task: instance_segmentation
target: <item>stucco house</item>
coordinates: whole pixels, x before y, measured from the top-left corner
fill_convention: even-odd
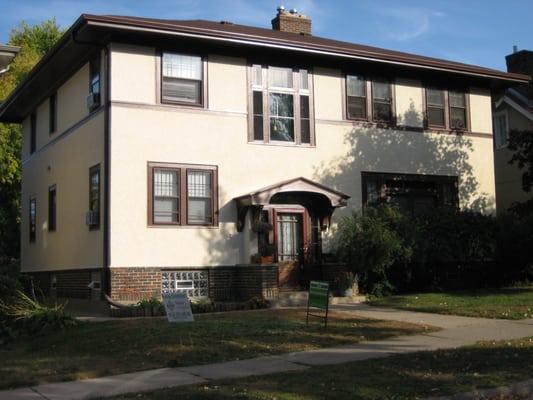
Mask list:
[[[522,184],[522,172],[516,164],[508,164],[513,154],[507,147],[510,130],[524,130],[533,131],[533,82],[528,84],[518,85],[510,88],[505,91],[494,96],[494,108],[493,112],[494,122],[494,153],[496,188],[496,201],[498,213],[505,213],[514,203],[527,201],[533,197],[533,193],[524,191]],[[520,73],[533,77],[533,51],[521,50],[506,56],[507,72]]]
[[[216,300],[244,298],[254,295],[276,296],[280,287],[301,287],[309,277],[328,274],[335,269],[323,261],[335,222],[344,214],[374,202],[390,202],[412,213],[437,207],[461,207],[493,212],[495,197],[491,92],[527,82],[528,76],[312,36],[309,17],[280,9],[268,29],[201,20],[182,21],[116,16],[82,15],[14,92],[0,105],[0,121],[23,124],[22,244],[21,269],[35,278],[43,290],[62,297],[100,298],[104,292],[115,301],[132,301],[161,295],[162,291],[185,290],[192,298],[208,296]]]

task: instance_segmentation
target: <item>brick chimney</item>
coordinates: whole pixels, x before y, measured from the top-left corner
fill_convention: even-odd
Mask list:
[[[533,51],[527,50],[523,50],[517,51],[516,45],[515,47],[514,45],[512,54],[506,56],[507,71],[513,73],[518,73],[528,75],[533,78]],[[528,84],[521,85],[515,88],[528,98],[533,107],[533,81]]]
[[[279,6],[277,10],[277,15],[272,21],[272,29],[285,32],[288,32],[305,35],[311,35],[311,19],[303,14],[299,14],[296,9],[292,9],[288,12],[283,6]]]

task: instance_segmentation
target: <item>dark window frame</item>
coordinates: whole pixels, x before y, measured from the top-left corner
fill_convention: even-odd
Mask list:
[[[156,162],[148,162],[147,170],[148,186],[147,218],[149,227],[178,227],[176,228],[193,227],[218,228],[219,222],[218,176],[218,166],[210,165],[189,164]],[[157,169],[176,171],[179,177],[179,199],[178,206],[179,222],[154,222],[154,173]],[[207,224],[197,224],[188,222],[188,175],[189,171],[211,171],[211,208],[212,222]]]
[[[269,63],[250,61],[248,63],[248,123],[249,127],[248,132],[248,143],[253,144],[263,144],[304,147],[316,147],[314,105],[313,71],[311,67],[303,65],[298,67],[284,65],[277,63]],[[294,141],[273,140],[271,137],[270,126],[270,121],[271,117],[269,107],[269,93],[286,94],[292,95],[293,99],[293,123]],[[283,88],[269,87],[269,68],[284,68],[292,70],[292,74],[293,88]],[[262,135],[263,133],[263,139],[255,139],[255,117],[260,115],[254,111],[254,92],[262,93],[262,103],[263,111],[261,115],[263,124]],[[261,86],[254,85],[254,66],[260,66],[262,79]],[[309,142],[302,141],[302,122],[308,121],[309,127]],[[308,118],[302,118],[302,97],[308,97]],[[307,88],[301,88],[301,70],[307,71]]]
[[[49,134],[51,135],[55,133],[57,129],[57,92],[54,92],[49,98]]]
[[[48,187],[48,232],[55,232],[57,228],[57,188],[55,184]]]
[[[90,109],[90,113],[98,109],[102,103],[102,78],[101,57],[100,50],[89,60],[89,94],[93,96],[97,93],[97,100],[94,105]],[[98,91],[93,90],[95,85],[96,85],[96,81],[98,84]]]
[[[417,181],[418,182],[434,182],[436,186],[437,198],[438,203],[437,207],[442,207],[451,206],[444,203],[444,190],[446,184],[451,184],[454,188],[454,192],[452,196],[452,203],[451,207],[456,210],[459,210],[459,191],[458,184],[459,180],[458,176],[437,175],[427,174],[385,173],[377,172],[361,171],[361,180],[362,206],[365,208],[373,205],[368,202],[368,185],[370,181],[376,182],[376,190],[379,194],[376,204],[386,204],[387,195],[386,180],[395,180],[409,182]]]
[[[430,86],[424,86],[423,101],[424,99],[424,128],[428,129],[447,130],[449,126],[449,122],[448,97],[448,91],[440,87]],[[443,99],[443,103],[442,107],[437,107],[434,105],[430,105],[428,101],[428,90],[437,90],[442,92]],[[435,108],[442,109],[443,114],[443,125],[431,124],[429,120],[429,108]]]
[[[98,211],[98,219],[96,223],[89,225],[89,230],[97,230],[100,228],[101,206],[101,174],[100,163],[89,168],[89,181],[88,190],[89,208],[90,212]],[[96,210],[93,206],[93,192],[92,179],[94,174],[98,174],[98,180],[97,195]]]
[[[470,132],[469,109],[470,109],[469,104],[469,95],[468,91],[459,89],[450,89],[447,91],[448,109],[448,124],[450,131],[463,132]],[[457,128],[452,126],[452,109],[460,109],[464,110],[464,128]],[[464,107],[451,106],[450,95],[451,92],[458,93],[462,94],[464,99]]]
[[[158,97],[160,104],[180,106],[187,107],[191,107],[196,109],[201,108],[207,108],[208,87],[207,86],[207,64],[208,60],[206,55],[204,54],[185,52],[165,48],[158,50],[159,61],[158,66],[159,70],[157,75],[159,80],[158,87],[159,90]],[[180,78],[178,79],[188,80],[196,82],[200,82],[200,103],[194,103],[182,101],[163,99],[163,57],[164,53],[198,57],[201,59],[201,80],[190,79],[186,78]]]
[[[35,195],[31,196],[30,195],[29,206],[28,210],[29,212],[29,225],[28,223],[29,229],[29,241],[30,243],[34,243],[36,242],[37,230],[37,199]],[[33,217],[32,215],[32,207],[34,210]]]
[[[372,111],[371,90],[370,85],[371,81],[367,79],[364,75],[351,73],[345,73],[344,78],[344,87],[345,95],[344,93],[345,111],[346,119],[354,121],[369,121],[372,117]],[[357,77],[364,81],[365,93],[365,97],[359,96],[348,96],[348,76]],[[365,113],[365,117],[351,117],[349,111],[349,97],[364,98]]]
[[[36,149],[37,129],[37,116],[35,111],[31,113],[30,118],[30,154],[31,154],[35,153]]]
[[[391,126],[395,126],[395,93],[393,81],[387,78],[374,78],[370,80],[371,94],[371,117],[373,122],[380,124],[385,124]],[[390,102],[384,102],[383,99],[376,99],[374,92],[374,83],[384,83],[388,84],[390,92]],[[379,119],[376,117],[375,106],[376,103],[381,104],[387,104],[390,106],[389,117],[388,119]]]

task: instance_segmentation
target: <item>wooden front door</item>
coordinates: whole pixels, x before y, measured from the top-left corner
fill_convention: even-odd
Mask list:
[[[279,274],[278,281],[279,287],[297,287],[299,284],[299,273],[304,261],[304,212],[275,212],[275,234],[277,249],[277,258]]]

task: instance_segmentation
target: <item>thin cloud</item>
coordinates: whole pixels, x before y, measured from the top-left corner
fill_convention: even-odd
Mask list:
[[[418,38],[430,31],[434,19],[446,17],[445,13],[439,11],[408,8],[397,9],[391,8],[376,10],[381,19],[377,22],[378,29],[389,39],[397,41],[409,41]]]

